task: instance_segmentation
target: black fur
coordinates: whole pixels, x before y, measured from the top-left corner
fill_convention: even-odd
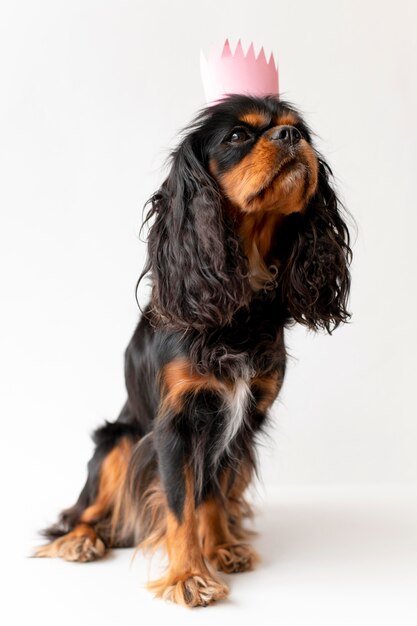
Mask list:
[[[171,172],[159,191],[151,199],[147,220],[154,220],[148,239],[149,260],[143,274],[151,271],[153,284],[152,307],[164,321],[185,329],[194,328],[201,331],[230,323],[238,308],[249,301],[250,289],[246,277],[246,264],[235,233],[225,210],[221,193],[202,162],[199,145],[195,136],[189,135],[173,155]]]
[[[325,328],[329,333],[341,323],[348,321],[350,315],[347,309],[347,300],[350,289],[350,276],[348,266],[350,262],[351,254],[349,243],[349,231],[340,211],[340,204],[336,194],[330,183],[331,171],[323,159],[319,157],[319,182],[317,191],[303,214],[295,214],[288,217],[278,232],[275,245],[278,254],[283,260],[283,268],[278,285],[281,299],[287,305],[288,313],[295,321],[305,325],[314,330]]]

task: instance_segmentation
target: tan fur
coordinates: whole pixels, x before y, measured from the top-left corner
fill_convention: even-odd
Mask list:
[[[242,541],[246,540],[255,533],[244,525],[245,520],[253,517],[253,509],[244,496],[246,490],[251,483],[253,472],[253,468],[247,464],[241,464],[233,482],[231,488],[226,489],[228,478],[228,474],[226,470],[225,475],[224,489],[227,499],[227,514],[230,531],[237,540]]]
[[[233,384],[226,381],[221,381],[213,375],[202,375],[194,370],[190,361],[185,358],[178,358],[167,364],[163,369],[161,375],[161,384],[163,397],[159,410],[159,414],[164,414],[167,410],[171,409],[179,413],[183,407],[184,398],[188,394],[195,394],[205,389],[209,389],[218,393],[223,396],[233,391]]]
[[[95,502],[84,510],[80,518],[79,524],[70,532],[47,544],[36,549],[34,556],[43,557],[59,557],[67,560],[84,562],[99,558],[105,554],[105,545],[96,530],[96,526],[100,529],[99,533],[110,537],[108,524],[105,520],[112,512],[122,490],[132,447],[131,442],[124,437],[109,453],[104,460],[100,469],[99,486]]]
[[[185,477],[186,491],[183,518],[180,523],[172,512],[167,511],[167,522],[165,542],[169,558],[169,567],[165,576],[158,580],[149,583],[148,588],[158,596],[189,607],[204,606],[228,596],[228,588],[208,567],[204,560],[199,541],[191,473],[187,469]]]
[[[159,479],[155,479],[148,488],[142,498],[143,507],[140,513],[140,518],[141,526],[140,531],[143,538],[138,545],[138,549],[142,549],[145,551],[152,551],[159,547],[165,540],[167,531],[167,514],[168,508],[165,495]]]
[[[276,227],[282,219],[281,215],[270,212],[263,212],[259,214],[255,213],[245,214],[240,216],[238,230],[244,251],[248,259],[249,265],[249,280],[252,287],[255,291],[272,285],[279,271],[278,266],[268,267],[265,261],[269,252]]]
[[[34,556],[39,557],[51,557],[49,558],[59,557],[65,560],[70,561],[88,562],[102,557],[105,553],[106,547],[95,531],[87,524],[79,524],[69,533],[59,538],[54,541],[36,549]]]
[[[217,569],[226,573],[242,572],[252,570],[259,558],[253,548],[247,544],[242,542],[232,533],[229,522],[227,511],[224,507],[222,502],[211,499],[201,504],[199,508],[199,532],[204,555],[212,564]]]
[[[123,485],[131,453],[132,445],[128,439],[122,438],[116,447],[112,449],[103,461],[100,471],[99,489],[95,502],[84,511],[80,519],[83,522],[92,523],[101,519],[110,511],[116,499],[116,495],[120,490]]]
[[[240,121],[254,127],[261,127],[269,124],[270,118],[265,114],[256,111],[252,111],[244,115],[240,119]],[[293,125],[297,124],[298,120],[296,116],[292,113],[288,113],[283,115],[279,116],[274,119],[274,123],[276,126],[281,125]]]
[[[197,393],[204,389],[210,389],[221,393],[227,390],[226,384],[220,381],[213,375],[207,375],[203,376],[194,371],[190,362],[184,358],[180,358],[168,363],[163,369],[161,379],[163,394],[163,399],[158,413],[162,414],[170,408],[178,412],[182,409],[185,395],[191,393]]]
[[[291,113],[287,113],[282,115],[277,116],[274,120],[274,124],[277,126],[288,125],[292,126],[296,125],[299,121],[297,117],[293,114]]]
[[[282,377],[276,372],[266,376],[260,376],[253,378],[251,382],[253,386],[260,390],[262,394],[261,398],[258,402],[257,407],[261,412],[265,413],[273,403],[278,394],[282,384]]]
[[[248,213],[262,211],[273,211],[282,216],[301,211],[316,189],[318,169],[317,160],[312,149],[304,139],[300,141],[296,158],[290,153],[281,158],[279,145],[268,138],[268,134],[264,134],[249,153],[236,165],[230,170],[218,176],[220,184],[227,198],[243,212]],[[305,187],[307,178],[308,182],[307,190]]]
[[[249,112],[240,118],[240,121],[254,127],[260,127],[269,123],[269,119],[266,115],[256,112]]]

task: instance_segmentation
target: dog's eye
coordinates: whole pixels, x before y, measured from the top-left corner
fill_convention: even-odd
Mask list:
[[[230,143],[239,144],[237,143],[242,143],[250,139],[250,136],[246,129],[242,128],[235,128],[231,134],[229,136],[227,140]]]

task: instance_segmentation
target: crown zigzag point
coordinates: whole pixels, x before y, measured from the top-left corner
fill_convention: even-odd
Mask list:
[[[207,101],[213,104],[224,98],[228,94],[247,94],[255,96],[264,96],[268,94],[278,95],[278,67],[272,52],[267,63],[264,47],[261,48],[256,58],[253,41],[251,42],[245,56],[242,43],[240,38],[233,54],[231,49],[229,39],[227,38],[220,53],[218,47],[211,46],[208,59],[201,53],[201,73]]]

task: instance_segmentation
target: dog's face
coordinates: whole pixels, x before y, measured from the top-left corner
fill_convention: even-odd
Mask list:
[[[310,142],[310,132],[298,113],[288,105],[273,99],[259,99],[255,102],[243,97],[228,100],[215,106],[211,116],[201,130],[206,137],[208,157],[208,169],[216,179],[225,196],[233,206],[244,213],[257,213],[267,211],[273,211],[282,215],[302,211],[316,191],[318,176],[318,162],[316,154]]]

